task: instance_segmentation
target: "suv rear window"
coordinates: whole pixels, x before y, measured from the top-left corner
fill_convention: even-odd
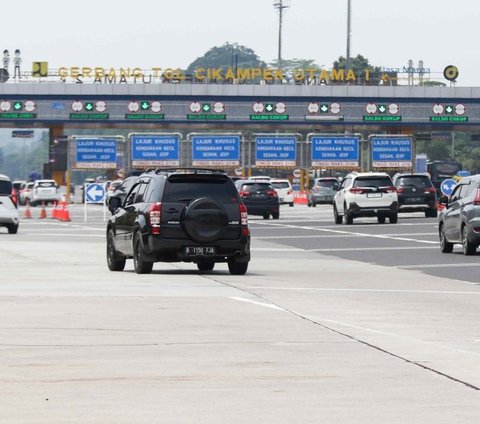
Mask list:
[[[35,185],[37,185],[37,187],[55,187],[56,185],[56,183],[54,182],[39,182]]]
[[[427,187],[432,187],[433,185],[430,179],[426,176],[406,176],[402,177],[399,177],[395,183],[399,186],[406,186]]]
[[[0,195],[6,196],[4,195],[10,195],[12,191],[12,183],[9,181],[0,180]]]
[[[266,191],[272,189],[272,187],[270,183],[245,183],[247,184],[242,184],[241,189],[240,191],[249,192]]]
[[[334,188],[338,188],[339,186],[339,182],[336,180],[317,180],[315,184],[316,185],[321,187]]]
[[[354,182],[353,186],[356,187],[388,187],[392,185],[392,183],[389,177],[358,177]]]
[[[290,188],[290,184],[287,182],[271,182],[272,186],[277,189],[286,189]]]
[[[194,199],[205,197],[212,197],[220,202],[227,203],[238,203],[238,194],[232,181],[228,178],[215,178],[202,176],[180,177],[173,176],[168,178],[164,188],[163,199],[164,202],[188,202]]]

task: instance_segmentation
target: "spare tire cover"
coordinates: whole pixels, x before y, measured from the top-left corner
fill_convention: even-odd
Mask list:
[[[228,216],[223,206],[212,198],[204,197],[195,200],[188,205],[186,209],[183,221],[183,225],[186,232],[193,240],[202,243],[211,243],[221,238],[228,225]]]

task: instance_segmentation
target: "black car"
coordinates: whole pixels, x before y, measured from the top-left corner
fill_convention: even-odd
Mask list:
[[[123,201],[118,197],[111,197],[108,204],[116,211],[107,224],[107,261],[109,269],[113,271],[123,271],[127,258],[133,258],[135,271],[139,273],[150,273],[154,262],[195,262],[200,271],[211,271],[217,262],[226,262],[231,274],[242,275],[246,273],[250,257],[250,235],[247,211],[231,179],[222,171],[195,169],[179,169],[174,171],[162,170],[150,171],[139,176]]]
[[[397,189],[399,205],[399,212],[424,212],[426,217],[437,217],[436,200],[436,190],[431,180],[426,174],[416,173],[402,173],[394,175],[393,179],[394,185]]]
[[[268,219],[271,215],[273,219],[279,219],[280,211],[279,201],[277,192],[269,181],[253,180],[237,180],[235,184],[244,203],[247,208],[248,214],[263,216],[264,219]]]

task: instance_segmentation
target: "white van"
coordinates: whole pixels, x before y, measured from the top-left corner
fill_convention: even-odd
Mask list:
[[[7,227],[9,234],[16,234],[18,230],[19,222],[19,213],[17,207],[17,203],[15,199],[12,190],[12,182],[7,176],[0,174],[0,227]]]

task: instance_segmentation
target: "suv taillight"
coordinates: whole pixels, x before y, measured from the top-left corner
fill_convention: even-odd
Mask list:
[[[13,188],[12,187],[12,191],[10,196],[15,206],[17,206],[17,203],[18,199],[16,190]]]
[[[353,194],[361,194],[365,193],[365,190],[364,190],[360,188],[351,188],[349,191]]]
[[[240,191],[239,194],[242,198],[244,197],[248,197],[250,193],[247,191]]]
[[[157,202],[157,203],[151,205],[149,212],[149,223],[152,229],[152,234],[156,235],[160,234],[161,213],[161,209],[162,207],[161,203]]]
[[[474,199],[473,202],[474,205],[480,205],[480,188],[477,188],[476,194]]]
[[[397,193],[404,193],[406,189],[403,187],[397,187]]]
[[[240,225],[244,226],[248,226],[248,215],[246,206],[242,203],[239,204],[240,216]]]
[[[435,187],[431,186],[433,187],[426,187],[425,190],[425,194],[430,193],[435,194],[436,192],[436,191]]]
[[[394,186],[389,186],[384,189],[386,193],[393,193],[397,192],[397,188]]]
[[[274,190],[268,190],[266,194],[270,197],[278,197],[278,195],[276,191]]]

